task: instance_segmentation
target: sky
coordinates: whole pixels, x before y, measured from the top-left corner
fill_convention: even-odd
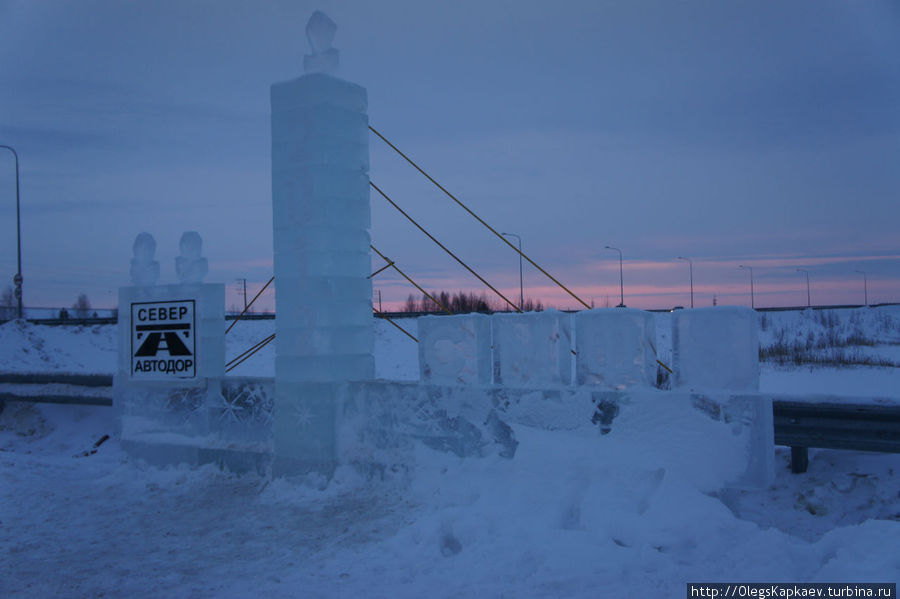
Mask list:
[[[0,144],[15,147],[19,156],[25,306],[67,306],[85,292],[95,307],[114,307],[117,287],[127,285],[132,242],[142,230],[155,236],[163,283],[174,282],[178,239],[188,229],[200,232],[211,269],[207,281],[227,284],[226,305],[242,305],[237,278],[246,278],[250,296],[272,276],[272,225],[270,169],[269,86],[303,75],[307,19],[318,8],[337,22],[338,76],[368,88],[370,123],[499,231],[521,235],[524,252],[587,302],[600,307],[619,304],[619,260],[612,246],[622,249],[624,301],[635,308],[690,306],[691,258],[695,306],[749,304],[752,267],[756,307],[807,305],[806,269],[812,304],[859,304],[900,301],[900,5],[894,2],[531,1],[224,1],[0,0]],[[493,285],[512,298],[519,293],[519,258],[373,136],[370,178]],[[425,288],[482,292],[481,284],[414,229],[379,196],[372,194],[372,243]],[[12,154],[0,148],[0,290],[10,284],[16,271],[15,170]],[[555,307],[575,307],[575,302],[527,263],[524,269],[525,295]],[[416,290],[387,271],[373,280],[386,310]],[[261,306],[272,307],[269,291]]]

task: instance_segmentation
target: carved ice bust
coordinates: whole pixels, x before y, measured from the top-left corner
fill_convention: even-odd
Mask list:
[[[306,26],[306,34],[311,48],[312,54],[304,56],[304,73],[320,73],[333,74],[337,69],[339,61],[339,51],[331,47],[335,36],[337,26],[329,17],[322,12],[317,10],[311,16]]]
[[[201,283],[208,272],[208,264],[207,259],[201,256],[202,250],[202,240],[199,234],[194,231],[188,231],[183,234],[180,240],[179,246],[180,250],[180,256],[176,257],[176,274],[180,282],[184,284],[195,283]]]
[[[133,256],[131,260],[130,274],[132,285],[139,286],[152,286],[156,284],[160,274],[159,263],[154,259],[156,248],[156,242],[152,235],[143,231],[135,239],[133,246]]]

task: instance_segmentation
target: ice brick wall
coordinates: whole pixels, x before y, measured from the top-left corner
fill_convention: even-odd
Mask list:
[[[490,317],[480,314],[468,314],[452,316],[425,316],[420,318],[418,324],[420,380],[428,383],[453,385],[458,384],[489,384],[491,380],[491,332]]]
[[[636,309],[616,308],[581,311],[574,316],[576,335],[576,384],[581,385],[598,385],[613,389],[622,389],[653,386],[656,380],[656,360],[654,351],[655,323],[651,313]]]
[[[554,310],[540,312],[497,314],[492,317],[494,378],[496,384],[520,386],[567,385],[571,383],[572,356],[571,349],[571,315]]]
[[[318,72],[272,86],[272,184],[276,305],[275,414],[274,430],[277,472],[332,469],[335,461],[335,433],[334,386],[339,382],[374,378],[374,336],[371,297],[369,242],[370,215],[368,165],[367,94],[363,87]]]
[[[736,391],[757,391],[759,387],[758,325],[755,311],[745,307],[715,307],[676,311],[672,316],[672,327],[674,386],[695,389],[724,389]]]

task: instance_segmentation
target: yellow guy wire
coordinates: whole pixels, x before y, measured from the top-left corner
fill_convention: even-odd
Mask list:
[[[395,151],[424,176],[444,193],[517,253],[586,308],[590,310],[590,306],[521,251],[507,239],[498,232],[442,186],[419,166],[395,146],[373,127],[369,126],[370,130]]]
[[[373,306],[374,312],[404,333],[413,340],[418,343],[419,341],[418,339],[395,322],[387,316],[384,313]]]
[[[658,359],[658,355],[657,351],[653,342],[648,337],[647,341],[651,348],[654,354],[657,363],[671,374],[673,374],[672,369]]]
[[[438,246],[465,268],[479,280],[501,298],[518,313],[523,311],[518,307],[459,258],[451,251],[442,244],[401,208],[388,196],[379,188],[374,183],[370,181],[370,185],[396,209]]]

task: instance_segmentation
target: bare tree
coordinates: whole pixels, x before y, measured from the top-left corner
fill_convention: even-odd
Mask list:
[[[415,298],[411,292],[408,297],[404,306],[404,311],[408,313],[412,313],[417,311],[417,307]]]
[[[73,315],[77,318],[88,318],[91,307],[90,301],[85,293],[81,293],[72,307],[73,311]]]

